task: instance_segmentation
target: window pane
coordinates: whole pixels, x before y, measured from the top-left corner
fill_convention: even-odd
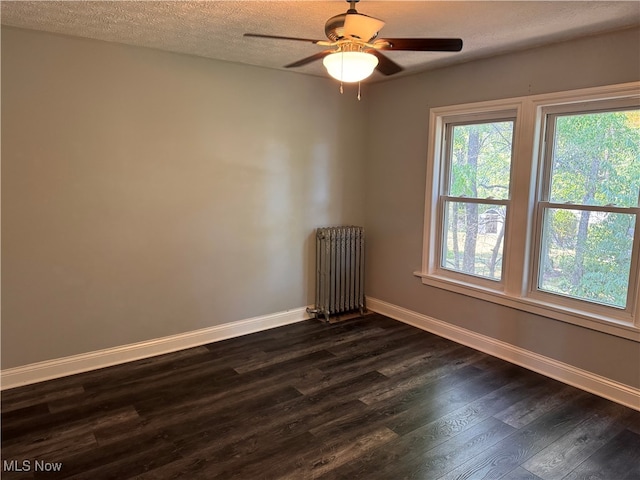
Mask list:
[[[441,266],[447,269],[495,280],[501,280],[504,231],[504,223],[506,207],[493,205],[446,201],[445,210],[444,237],[443,254]]]
[[[513,131],[513,121],[500,121],[500,122],[460,125],[453,127],[452,137],[451,166],[449,181],[449,195],[454,196],[464,196],[478,198],[488,198],[505,199],[509,198],[509,189]]]
[[[552,163],[550,201],[558,203],[570,202],[575,204],[633,206],[639,206],[640,170],[640,110],[621,111],[560,116],[556,120],[556,128]]]
[[[596,303],[625,308],[627,296],[635,220],[635,214],[627,214],[583,211],[584,210],[547,209],[545,215],[538,286],[542,290]]]

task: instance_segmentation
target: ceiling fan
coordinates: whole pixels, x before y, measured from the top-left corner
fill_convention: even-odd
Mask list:
[[[302,66],[321,59],[331,76],[342,82],[360,82],[377,70],[384,75],[392,75],[403,71],[402,67],[385,55],[380,51],[432,51],[455,52],[461,51],[463,42],[460,38],[377,38],[380,29],[385,25],[384,21],[357,12],[355,5],[360,0],[347,0],[350,6],[346,13],[337,15],[328,19],[325,25],[325,33],[329,41],[303,38],[252,33],[245,33],[244,37],[252,37],[307,42],[331,48],[289,64],[284,68],[293,68]]]

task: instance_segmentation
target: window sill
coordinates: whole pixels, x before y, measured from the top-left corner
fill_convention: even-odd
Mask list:
[[[545,302],[537,299],[520,297],[503,292],[481,287],[473,284],[457,281],[444,277],[417,271],[414,275],[421,278],[423,284],[442,289],[527,312],[587,328],[620,337],[640,342],[640,329],[631,322],[580,311]]]

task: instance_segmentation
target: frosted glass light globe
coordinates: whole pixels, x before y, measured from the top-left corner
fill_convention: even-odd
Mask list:
[[[364,52],[338,52],[330,54],[323,59],[323,63],[330,75],[337,80],[347,83],[358,82],[365,79],[371,75],[378,63],[378,59],[375,55]]]

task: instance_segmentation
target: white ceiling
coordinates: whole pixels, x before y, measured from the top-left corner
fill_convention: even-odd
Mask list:
[[[313,54],[325,48],[308,43],[242,37],[245,32],[324,39],[324,24],[329,17],[346,12],[349,4],[342,0],[320,1],[249,1],[1,1],[1,23],[7,25],[147,47],[246,64],[276,68]],[[459,37],[465,41],[461,53],[422,52],[384,52],[407,70],[401,75],[573,38],[640,25],[640,1],[385,1],[363,0],[356,6],[359,12],[384,20],[386,24],[378,37]],[[327,75],[319,61],[295,71],[316,75]],[[376,72],[371,81],[386,78]]]

